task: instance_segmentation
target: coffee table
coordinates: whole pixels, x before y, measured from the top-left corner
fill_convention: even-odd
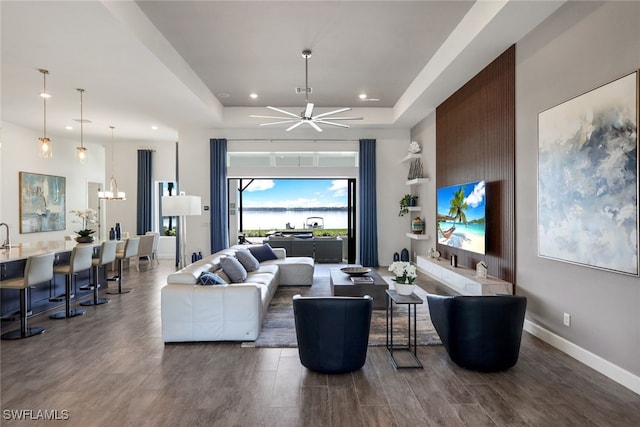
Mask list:
[[[337,269],[330,269],[330,281],[331,291],[333,296],[359,296],[370,295],[373,299],[373,309],[386,309],[386,295],[385,291],[388,289],[388,285],[382,277],[373,270],[365,275],[373,278],[373,283],[353,283],[350,276]]]

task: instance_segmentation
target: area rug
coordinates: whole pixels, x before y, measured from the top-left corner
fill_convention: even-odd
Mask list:
[[[282,348],[297,347],[297,342],[293,312],[292,297],[297,294],[304,296],[331,296],[331,291],[328,276],[315,277],[312,286],[280,286],[277,290],[264,317],[261,331],[256,341],[243,342],[241,347],[277,347]],[[414,293],[423,299],[424,303],[417,305],[417,339],[418,345],[440,345],[441,341],[430,320],[426,298],[427,293],[417,286]],[[386,346],[386,310],[373,310],[370,331],[369,346]],[[407,305],[395,305],[394,310],[394,345],[407,345]]]

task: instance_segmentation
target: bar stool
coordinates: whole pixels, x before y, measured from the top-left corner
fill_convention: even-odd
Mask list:
[[[92,265],[93,245],[87,244],[79,244],[74,247],[72,251],[69,264],[56,266],[54,268],[54,273],[65,274],[65,311],[56,312],[49,316],[52,319],[61,319],[73,317],[85,314],[86,311],[82,309],[70,309],[71,289],[71,285],[75,275],[79,272],[91,269]]]
[[[41,327],[27,327],[27,291],[29,287],[52,280],[54,276],[53,271],[54,253],[48,253],[39,255],[33,255],[27,258],[23,277],[0,281],[0,288],[13,289],[20,289],[20,314],[21,326],[19,330],[10,331],[0,336],[3,339],[16,339],[25,338],[42,333],[46,330]]]
[[[98,258],[92,259],[93,273],[93,299],[81,302],[80,306],[90,306],[103,304],[109,302],[110,298],[98,298],[98,290],[100,286],[99,281],[99,274],[100,268],[107,264],[114,262],[116,258],[116,251],[117,241],[113,240],[105,241],[101,244]]]
[[[122,251],[117,251],[116,256],[118,267],[118,274],[117,278],[118,282],[118,290],[107,289],[107,294],[121,294],[131,292],[132,288],[122,288],[122,275],[123,265],[124,261],[128,259],[137,255],[140,240],[139,236],[134,238],[130,238],[126,240],[124,247]]]
[[[154,237],[152,248],[152,252],[151,259],[155,261],[156,265],[159,265],[159,262],[157,254],[159,242],[159,237],[160,237],[159,233],[155,232],[147,232],[144,234],[149,235],[153,235]]]

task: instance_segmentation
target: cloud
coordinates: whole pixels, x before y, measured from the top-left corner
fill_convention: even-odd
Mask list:
[[[485,181],[479,181],[473,189],[472,193],[467,196],[465,200],[466,203],[473,208],[477,207],[483,202],[485,194]]]
[[[275,186],[275,182],[272,180],[255,180],[247,187],[246,191],[252,192],[263,191],[271,189]]]
[[[329,191],[333,192],[333,197],[345,197],[347,193],[347,180],[333,180],[329,189]]]

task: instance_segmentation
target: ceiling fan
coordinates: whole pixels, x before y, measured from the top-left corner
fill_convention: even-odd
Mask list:
[[[352,110],[348,107],[342,108],[313,116],[314,104],[308,101],[309,88],[308,81],[308,60],[311,55],[311,50],[307,49],[302,51],[302,56],[305,60],[305,101],[306,105],[305,110],[298,114],[287,111],[271,106],[266,107],[286,116],[276,116],[250,115],[250,117],[255,118],[277,119],[280,121],[265,123],[261,123],[260,126],[267,126],[293,123],[285,131],[290,131],[304,123],[307,123],[317,131],[322,132],[320,124],[346,128],[350,126],[342,123],[337,123],[334,121],[355,120],[362,120],[362,117],[331,117],[332,115],[341,113]]]

